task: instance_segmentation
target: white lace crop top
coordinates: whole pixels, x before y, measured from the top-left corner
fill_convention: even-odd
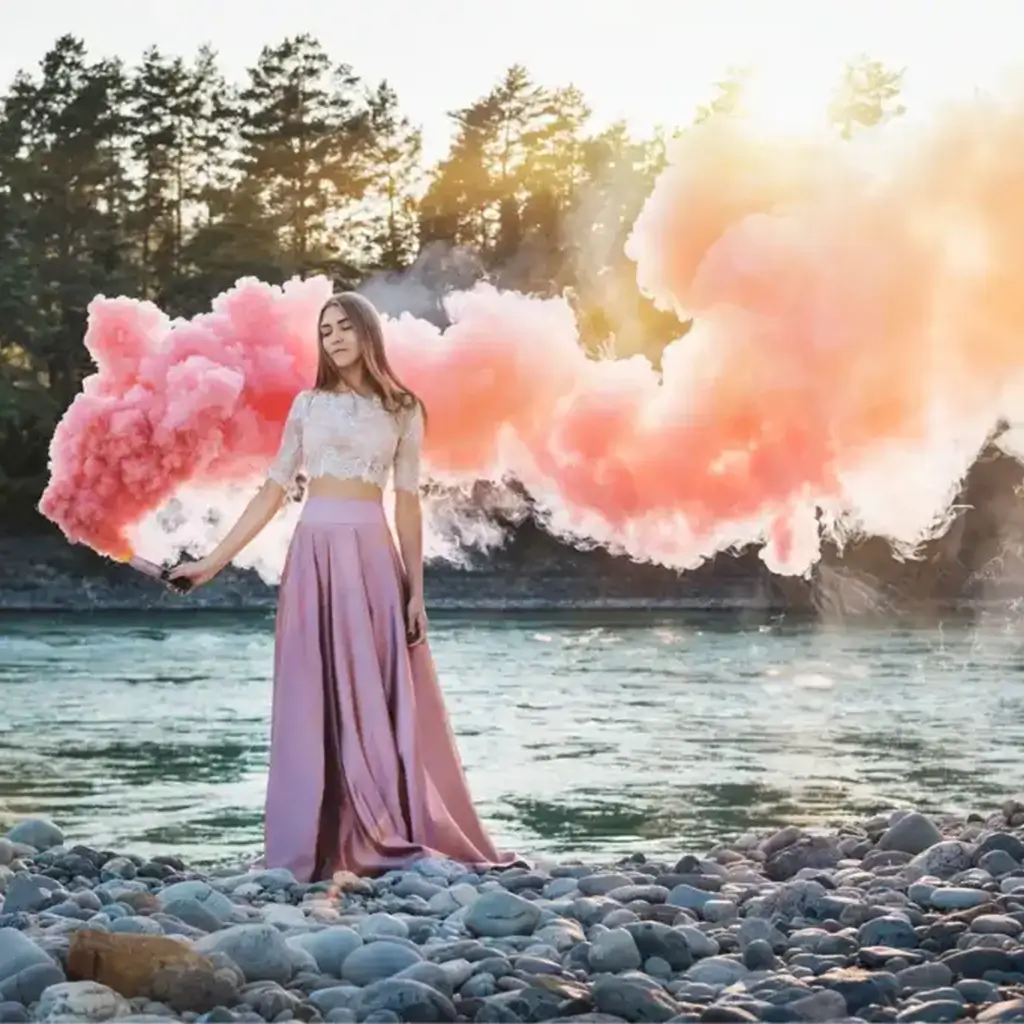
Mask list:
[[[423,421],[420,406],[391,414],[377,397],[365,397],[351,392],[341,393],[310,390],[300,392],[293,402],[286,421],[278,453],[268,472],[268,477],[287,489],[303,467],[309,479],[326,476],[363,480],[383,488],[392,469],[395,489],[416,493],[419,487],[420,455],[423,433]]]

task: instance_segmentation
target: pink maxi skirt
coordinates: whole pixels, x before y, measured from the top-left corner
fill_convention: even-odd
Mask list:
[[[498,854],[476,814],[443,702],[428,643],[409,648],[406,638],[404,574],[382,507],[379,501],[309,498],[290,546],[280,589],[277,615],[269,777],[265,820],[265,866],[289,868],[299,881],[324,880],[340,870],[373,875],[424,857],[443,856],[477,869],[510,864],[517,858]]]

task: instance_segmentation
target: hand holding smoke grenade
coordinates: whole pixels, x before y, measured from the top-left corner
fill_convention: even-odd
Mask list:
[[[156,564],[138,556],[132,556],[127,563],[135,569],[152,578],[160,580],[170,589],[180,594],[187,594],[193,587],[192,581],[184,578],[171,579],[170,574],[173,569]]]

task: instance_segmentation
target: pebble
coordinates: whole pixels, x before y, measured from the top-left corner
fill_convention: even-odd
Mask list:
[[[637,857],[602,865],[548,865],[546,869],[474,872],[448,861],[423,861],[371,880],[340,873],[331,884],[303,885],[284,869],[208,875],[172,857],[145,858],[71,844],[54,822],[27,818],[0,839],[0,1024],[54,1020],[184,1020],[201,1024],[253,1021],[450,1022],[603,1021],[845,1021],[883,1022],[1006,1021],[1024,1018],[1024,829],[1000,813],[968,820],[909,811],[850,824],[829,835],[793,826],[725,841],[703,854],[682,852],[673,858]],[[144,943],[168,943],[176,958],[144,956]],[[89,935],[94,956],[82,963],[78,942]],[[103,953],[104,943],[122,951],[116,963]]]
[[[901,817],[890,826],[878,841],[877,849],[885,851],[898,851],[913,855],[922,853],[941,841],[943,837],[937,826],[926,816],[915,812],[911,812]]]
[[[394,941],[382,940],[355,948],[345,959],[342,968],[342,978],[357,986],[364,986],[392,976],[422,960],[422,956],[417,950]]]
[[[989,894],[983,890],[959,887],[941,887],[933,890],[930,895],[929,902],[934,907],[947,910],[968,909],[989,901]]]

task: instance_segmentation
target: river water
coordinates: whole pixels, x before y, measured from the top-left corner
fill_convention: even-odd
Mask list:
[[[946,625],[941,628],[828,628],[806,623],[757,623],[722,615],[631,612],[542,614],[434,614],[432,646],[474,797],[500,845],[526,853],[618,855],[634,851],[688,853],[752,827],[827,823],[897,805],[936,810],[988,809],[1019,787],[1019,759],[1024,740],[1024,681],[1019,630],[1013,625]],[[0,617],[0,815],[43,814],[59,822],[73,839],[138,853],[173,852],[202,863],[258,853],[267,758],[273,621],[265,613],[136,613]]]

